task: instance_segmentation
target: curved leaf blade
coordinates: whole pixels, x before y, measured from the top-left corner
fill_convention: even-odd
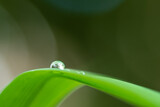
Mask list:
[[[59,69],[50,69],[46,68],[44,69],[38,69],[26,72],[20,75],[16,78],[4,89],[0,95],[0,107],[50,107],[57,106],[61,101],[62,100],[74,90],[83,85],[82,84],[82,83],[102,91],[118,98],[133,105],[141,107],[160,107],[160,93],[143,87],[126,82],[108,77],[88,72],[81,71],[68,69],[61,70]]]

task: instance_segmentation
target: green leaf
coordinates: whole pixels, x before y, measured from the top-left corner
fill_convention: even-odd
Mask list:
[[[84,84],[102,91],[120,99],[130,104],[141,107],[160,107],[160,93],[143,87],[126,82],[101,75],[88,72],[81,71],[68,69],[61,70],[59,69],[50,69],[46,68],[44,69],[38,69],[25,72],[20,75],[16,78],[4,89],[0,95],[0,107],[51,107],[56,106],[68,95],[75,90],[80,87]]]

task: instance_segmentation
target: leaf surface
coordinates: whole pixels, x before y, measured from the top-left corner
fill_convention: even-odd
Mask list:
[[[101,75],[77,70],[67,69],[62,70],[53,68],[54,69],[45,68],[43,69],[39,69],[28,71],[23,73],[17,77],[1,92],[0,97],[0,107],[57,107],[63,99],[75,90],[84,85],[86,85],[97,89],[111,95],[124,101],[130,104],[141,107],[160,107],[160,93],[137,85],[109,77],[108,77]]]

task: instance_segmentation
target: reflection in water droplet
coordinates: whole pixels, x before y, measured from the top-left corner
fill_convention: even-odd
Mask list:
[[[63,70],[65,68],[65,64],[63,62],[59,61],[55,61],[51,63],[50,68],[57,68]]]

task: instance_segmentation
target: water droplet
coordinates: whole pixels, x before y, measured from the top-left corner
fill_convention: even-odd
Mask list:
[[[55,61],[51,63],[50,68],[57,68],[63,70],[65,68],[65,64],[63,62],[59,61]]]
[[[85,75],[85,72],[81,71],[80,71],[77,73],[84,75]]]

